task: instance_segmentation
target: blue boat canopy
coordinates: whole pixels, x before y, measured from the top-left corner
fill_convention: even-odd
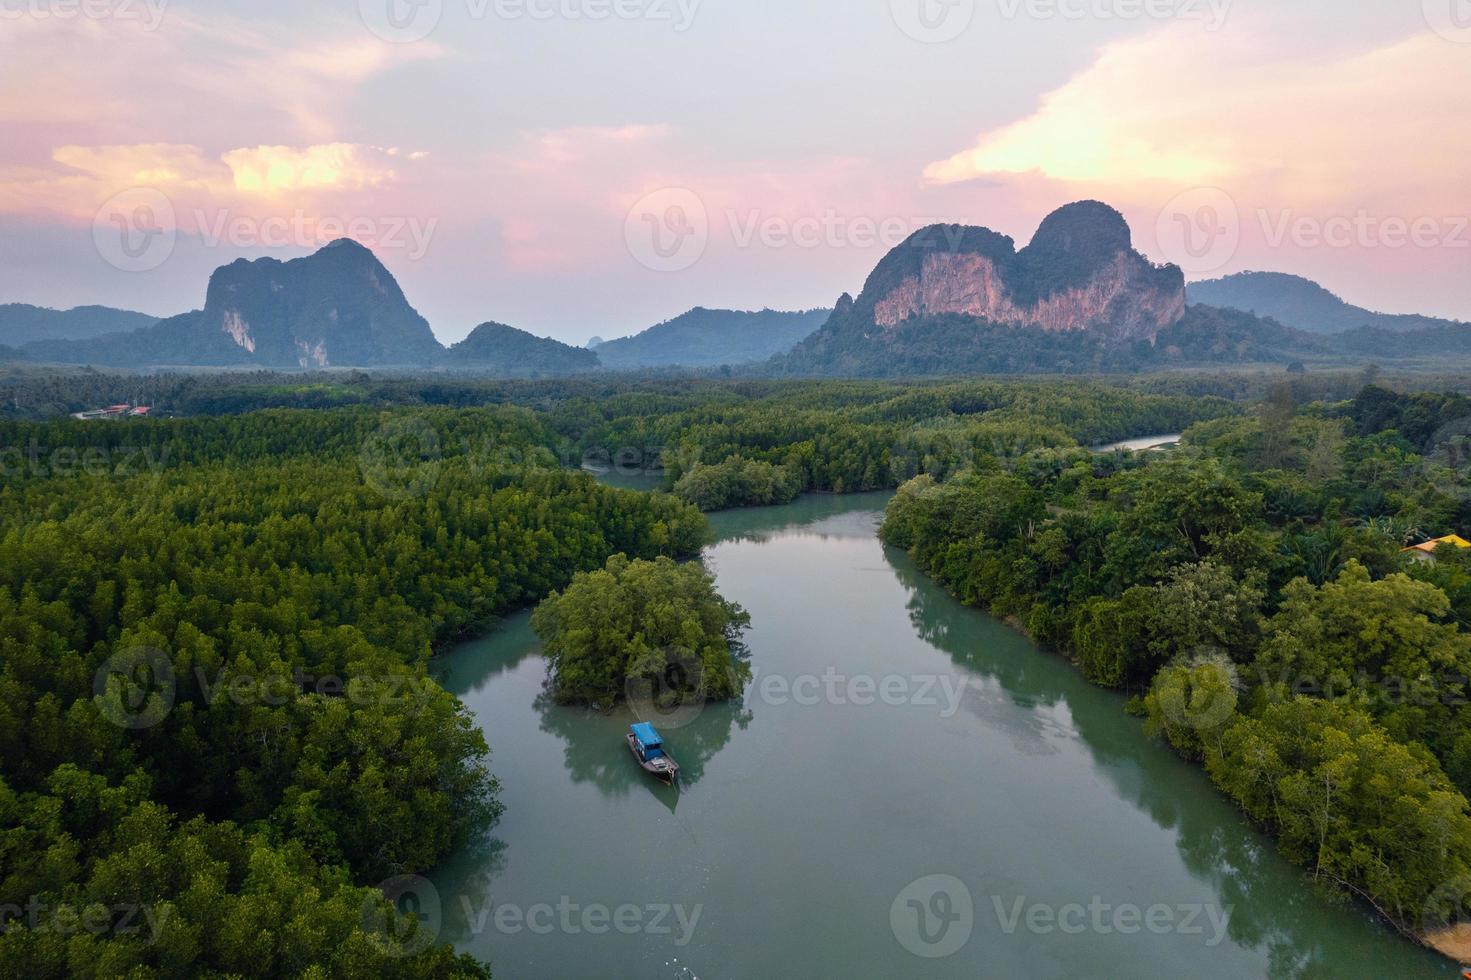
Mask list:
[[[663,744],[662,739],[652,725],[648,723],[639,723],[631,726],[631,730],[636,738],[645,749],[659,748]]]

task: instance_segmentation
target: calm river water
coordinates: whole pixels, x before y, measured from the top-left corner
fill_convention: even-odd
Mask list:
[[[742,705],[710,705],[693,718],[652,716],[685,772],[681,790],[659,786],[637,768],[622,738],[633,711],[604,716],[539,701],[545,668],[524,614],[442,660],[439,675],[475,713],[488,738],[507,810],[492,839],[450,860],[431,878],[444,913],[439,936],[492,963],[497,978],[806,978],[1451,977],[1457,972],[1356,909],[1321,896],[1191,767],[1145,737],[1117,696],[1088,686],[1072,667],[994,620],[951,599],[875,536],[886,495],[805,498],[790,506],[716,515],[719,540],[705,555],[723,595],[744,605],[754,618],[749,640],[756,677]]]

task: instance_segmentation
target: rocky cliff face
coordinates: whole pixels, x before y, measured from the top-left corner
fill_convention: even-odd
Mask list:
[[[856,305],[871,307],[874,325],[889,329],[910,319],[951,314],[973,317],[996,323],[1038,327],[1049,332],[1082,330],[1099,331],[1118,341],[1153,340],[1158,331],[1179,321],[1185,310],[1184,278],[1178,267],[1156,267],[1133,249],[1128,225],[1117,211],[1095,202],[1083,202],[1057,211],[1044,222],[1032,244],[1018,254],[1011,251],[1010,240],[979,229],[939,226],[921,231],[898,249],[918,254],[886,257]]]
[[[996,327],[1054,335],[1081,333],[1104,347],[1153,342],[1159,333],[1179,322],[1186,312],[1184,274],[1176,266],[1156,266],[1133,248],[1130,229],[1120,213],[1099,202],[1080,202],[1048,215],[1029,245],[1017,252],[1011,239],[984,228],[942,224],[923,229],[888,254],[873,271],[857,301],[841,301],[826,325],[794,351],[789,365],[797,371],[862,372],[905,361],[907,355],[922,347],[928,362],[942,333],[947,344],[964,337],[964,322],[974,323],[994,343]]]
[[[442,351],[427,322],[410,305],[390,273],[367,248],[344,238],[327,246],[311,256],[282,263],[276,259],[239,260],[216,271],[210,281],[204,310],[199,315],[199,330],[212,336],[211,347],[223,340],[227,349],[216,356],[239,362],[308,368],[336,366],[403,365],[432,363]]]
[[[341,366],[430,366],[445,354],[426,321],[411,307],[390,273],[367,248],[344,238],[309,256],[285,262],[270,258],[236,261],[215,271],[209,281],[205,309],[166,319],[145,328],[88,339],[27,346],[26,353],[31,359],[116,366],[250,366],[317,369]]]
[[[919,274],[908,278],[874,305],[875,325],[890,328],[909,319],[944,314],[961,314],[1000,323],[1041,327],[1045,331],[1101,330],[1120,340],[1152,339],[1160,330],[1178,321],[1184,314],[1185,296],[1182,290],[1158,289],[1129,257],[1121,251],[1108,266],[1096,271],[1085,283],[1053,293],[1031,305],[1019,305],[1010,294],[1003,274],[989,258],[972,255],[928,255]]]

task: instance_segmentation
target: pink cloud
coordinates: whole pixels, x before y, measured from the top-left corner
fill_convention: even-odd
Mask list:
[[[1471,234],[1457,233],[1469,212],[1463,203],[1467,147],[1463,125],[1471,121],[1471,63],[1465,49],[1427,31],[1371,47],[1310,57],[1296,56],[1290,35],[1262,30],[1239,14],[1231,32],[1209,34],[1183,23],[1105,47],[1095,64],[1043,98],[1034,114],[979,136],[971,147],[927,166],[924,176],[936,186],[960,186],[977,179],[1001,181],[1021,198],[1056,201],[1097,196],[1122,208],[1131,219],[1138,243],[1157,259],[1179,262],[1198,279],[1254,267],[1313,275],[1358,302],[1406,311],[1466,313],[1458,287],[1471,264]],[[1202,255],[1193,257],[1176,238],[1181,220],[1197,228]],[[1209,228],[1229,232],[1212,251],[1203,249]]]

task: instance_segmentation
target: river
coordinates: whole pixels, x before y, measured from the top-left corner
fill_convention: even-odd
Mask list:
[[[756,677],[742,704],[711,704],[691,717],[650,715],[685,771],[680,790],[657,785],[635,766],[622,737],[635,714],[625,707],[609,717],[541,701],[545,665],[524,613],[438,662],[438,674],[484,726],[507,809],[492,838],[451,859],[430,878],[443,915],[431,921],[440,938],[490,962],[497,978],[693,978],[1257,977],[1450,977],[1457,972],[1351,905],[1319,893],[1244,821],[1201,772],[1144,735],[1117,695],[1088,686],[1072,666],[987,616],[958,604],[875,536],[886,494],[804,498],[788,506],[715,515],[719,541],[705,552],[721,592],[751,612],[750,648]]]
[[[1179,443],[1182,438],[1182,434],[1156,435],[1136,438],[1094,447],[1092,451],[1102,454],[1117,451],[1140,451],[1169,448]]]

